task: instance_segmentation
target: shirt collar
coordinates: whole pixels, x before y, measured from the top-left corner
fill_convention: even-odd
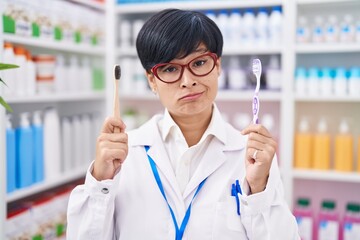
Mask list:
[[[226,142],[226,124],[221,115],[216,105],[217,104],[213,104],[213,111],[211,120],[208,127],[204,133],[200,141],[201,142],[205,139],[206,139],[207,136],[212,135],[218,139],[223,143],[225,144]],[[161,134],[161,136],[164,142],[169,136],[171,136],[171,131],[177,131],[181,132],[179,128],[172,118],[170,114],[167,109],[165,109],[164,116],[161,122],[160,128]]]

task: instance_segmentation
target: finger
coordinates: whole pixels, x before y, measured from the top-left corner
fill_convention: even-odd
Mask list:
[[[118,148],[120,149],[103,149],[101,152],[101,158],[108,162],[112,162],[114,160],[120,160],[121,164],[125,159],[127,154],[127,151],[124,149]]]
[[[243,129],[241,132],[243,135],[246,135],[252,132],[254,132],[262,135],[266,137],[271,137],[271,135],[270,133],[263,125],[259,124],[250,124],[250,125]]]
[[[254,132],[250,132],[248,135],[248,141],[255,141],[260,142],[265,144],[265,143],[269,142],[271,138],[265,136]]]
[[[267,148],[266,144],[262,143],[258,141],[250,140],[248,140],[247,144],[247,148],[252,148],[258,150],[262,150]]]
[[[104,142],[108,141],[113,142],[118,142],[127,143],[128,141],[128,135],[125,133],[120,133],[116,134],[112,133],[101,133],[98,138],[98,142]]]
[[[114,133],[114,129],[116,128],[120,128],[120,132],[125,132],[125,130],[126,126],[122,120],[117,118],[111,117],[107,117],[103,125],[102,130],[103,133]]]

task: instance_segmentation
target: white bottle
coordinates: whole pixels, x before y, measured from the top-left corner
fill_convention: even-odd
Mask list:
[[[72,55],[70,59],[70,64],[68,70],[68,82],[69,90],[72,92],[78,92],[80,89],[80,78],[79,69],[78,58],[74,55]]]
[[[358,67],[353,67],[350,69],[349,84],[349,95],[352,96],[360,96],[360,68]]]
[[[54,90],[55,88],[55,92],[64,92],[68,90],[69,90],[68,83],[67,85],[68,81],[70,86],[70,82],[71,81],[67,80],[67,69],[65,65],[65,59],[63,55],[60,54],[56,56],[56,61],[54,73],[55,80],[54,78],[55,83]]]
[[[224,41],[224,48],[229,48],[229,31],[230,33],[229,26],[229,16],[226,10],[224,10],[224,9],[220,11],[217,17],[217,21],[219,28],[222,33]]]
[[[320,43],[324,42],[324,24],[322,16],[316,16],[314,20],[314,24],[312,28],[312,42],[316,43]]]
[[[321,69],[321,73],[322,77],[320,79],[320,95],[329,97],[330,96],[333,94],[333,86],[334,82],[332,77],[331,74],[331,69],[329,68],[323,68]]]
[[[228,71],[228,85],[229,89],[234,90],[246,89],[246,74],[244,70],[241,66],[239,57],[237,56],[231,56],[230,59]]]
[[[346,69],[342,67],[338,67],[337,69],[336,67],[334,82],[334,92],[336,96],[346,96],[348,92],[348,83],[346,75]]]
[[[247,9],[244,14],[243,17],[243,43],[246,45],[253,45],[255,41],[255,28],[254,30],[255,24],[255,15],[253,9]]]
[[[301,67],[298,67],[295,72],[295,90],[296,94],[300,96],[304,96],[307,95],[307,91],[308,81],[306,69]]]
[[[239,48],[240,44],[241,46],[242,36],[242,17],[239,9],[233,9],[230,14],[229,19],[229,38],[228,45],[230,49]]]
[[[266,82],[268,90],[279,90],[281,89],[282,77],[282,73],[280,68],[279,57],[276,55],[271,55],[269,64],[266,71],[266,78],[267,82]]]
[[[353,16],[350,14],[345,14],[343,20],[341,24],[340,35],[340,41],[343,42],[353,42],[355,39],[355,26]]]
[[[135,46],[136,44],[136,42],[137,36],[140,30],[144,24],[144,20],[140,19],[138,19],[134,21],[132,25],[132,34],[133,32],[132,41],[132,45]]]
[[[49,181],[54,180],[59,178],[61,173],[61,153],[60,126],[59,117],[56,109],[51,107],[46,109],[44,115],[44,157],[45,181]]]
[[[283,27],[283,18],[281,10],[281,7],[277,6],[276,6],[274,7],[273,7],[269,17],[269,40],[270,44],[278,46],[278,45],[282,43]]]
[[[356,23],[356,25],[355,28],[356,26],[355,33],[355,41],[358,43],[360,43],[360,19],[359,17]]]
[[[119,83],[120,92],[126,95],[126,94],[130,94],[133,92],[134,88],[134,81],[133,81],[135,73],[134,65],[135,63],[133,59],[129,57],[125,57],[120,60],[120,64],[121,68],[126,69],[126,74],[122,74],[120,84]]]
[[[81,120],[79,116],[77,115],[76,115],[72,117],[72,129],[73,147],[73,151],[72,160],[74,163],[74,168],[85,167],[82,165],[85,160],[83,158],[83,150],[82,150],[84,146],[82,142],[82,131]]]
[[[93,131],[92,127],[91,126],[91,120],[89,115],[88,114],[84,114],[81,116],[82,136],[82,143],[83,147],[80,146],[80,149],[82,149],[82,160],[81,166],[85,166],[85,167],[92,161],[95,156],[91,156],[91,147],[93,146],[92,143],[93,142],[91,138],[91,131]]]
[[[26,95],[32,96],[35,95],[36,91],[36,69],[35,64],[32,59],[31,56],[30,52],[27,52],[26,59],[27,57],[26,66],[26,78],[27,84]]]
[[[308,94],[312,96],[318,96],[320,92],[320,84],[319,73],[319,69],[315,67],[310,67],[308,73],[309,73],[308,78],[308,84],[307,88],[308,90]]]
[[[119,34],[120,34],[119,38],[120,42],[120,47],[124,49],[129,48],[131,45],[131,25],[130,21],[123,19],[122,19],[120,23],[120,29]]]
[[[328,18],[328,20],[325,29],[325,41],[328,42],[334,43],[339,41],[339,23],[337,17],[334,15],[330,15]]]
[[[1,73],[2,78],[6,83],[7,87],[4,87],[4,95],[7,96],[14,96],[14,95],[16,91],[16,69],[9,69],[5,71],[1,71],[0,75]],[[4,48],[2,56],[2,62],[4,63],[11,64],[15,64],[15,56],[13,46],[11,43],[5,42],[4,44]]]
[[[15,47],[15,64],[19,66],[19,68],[16,68],[16,73],[15,73],[17,85],[16,83],[16,95],[23,96],[26,94],[27,84],[27,71],[26,73],[27,68],[26,57],[26,53],[24,48],[19,46],[20,47]]]
[[[255,26],[256,40],[257,44],[261,46],[264,46],[268,43],[269,39],[268,40],[269,25],[268,27],[269,18],[268,14],[265,8],[260,8],[258,13],[256,17]]]
[[[74,147],[73,141],[72,132],[71,122],[69,117],[63,117],[61,121],[62,129],[62,140],[61,138],[62,146],[62,158],[61,171],[66,173],[67,172],[72,170],[74,166],[73,164],[72,153],[74,151],[73,147]]]
[[[227,70],[223,69],[222,70],[220,73],[218,80],[218,89],[223,90],[225,90],[227,86],[226,83],[226,78],[228,74],[227,75]]]
[[[296,32],[296,39],[298,43],[308,43],[310,40],[310,28],[308,24],[307,18],[303,16],[300,16],[298,19],[298,24]]]
[[[142,67],[141,63],[139,59],[135,59],[133,60],[135,63],[134,80],[135,92],[139,94],[142,94],[147,92],[149,88],[148,87],[148,83],[146,78],[144,74],[144,71]]]
[[[81,72],[80,77],[80,91],[86,92],[90,92],[91,91],[92,83],[92,73],[90,63],[90,61],[88,57],[84,57],[82,60]]]

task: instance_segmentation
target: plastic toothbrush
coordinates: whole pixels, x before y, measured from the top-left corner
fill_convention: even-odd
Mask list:
[[[260,107],[260,104],[258,96],[259,91],[260,87],[260,78],[262,69],[261,62],[259,59],[254,59],[252,63],[252,69],[253,73],[256,77],[256,86],[252,104],[253,116],[253,123],[255,124],[259,124],[258,115]]]
[[[116,118],[120,119],[120,115],[119,100],[119,93],[118,95],[119,87],[119,82],[121,75],[121,70],[120,65],[115,65],[114,68],[114,90],[113,109],[113,116]],[[115,133],[119,133],[121,128],[115,127],[114,130]]]

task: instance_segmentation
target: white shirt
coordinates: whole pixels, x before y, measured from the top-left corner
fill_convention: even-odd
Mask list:
[[[215,105],[212,120],[215,128],[209,127],[205,139],[210,139],[193,171],[190,169],[189,180],[182,192],[180,188],[168,155],[172,155],[172,149],[168,149],[163,140],[159,124],[165,117],[158,114],[138,129],[129,132],[129,150],[127,158],[118,174],[112,180],[98,181],[91,175],[92,164],[86,176],[85,183],[76,187],[71,194],[68,207],[67,240],[112,240],[116,239],[123,240],[168,240],[175,239],[175,230],[173,221],[167,204],[159,190],[149,163],[147,154],[154,160],[169,204],[173,210],[179,226],[198,186],[203,180],[207,179],[201,190],[193,201],[190,218],[184,233],[183,240],[290,240],[300,239],[295,218],[291,213],[284,199],[283,188],[276,158],[273,159],[266,188],[263,192],[247,196],[249,187],[244,179],[246,174],[245,163],[246,137],[242,135],[238,131],[221,119]],[[243,195],[238,194],[240,201],[240,217],[237,213],[237,207],[236,198],[231,195],[231,185],[238,179],[242,185]],[[215,129],[217,133],[211,133],[210,129]],[[150,146],[147,153],[144,146]]]

